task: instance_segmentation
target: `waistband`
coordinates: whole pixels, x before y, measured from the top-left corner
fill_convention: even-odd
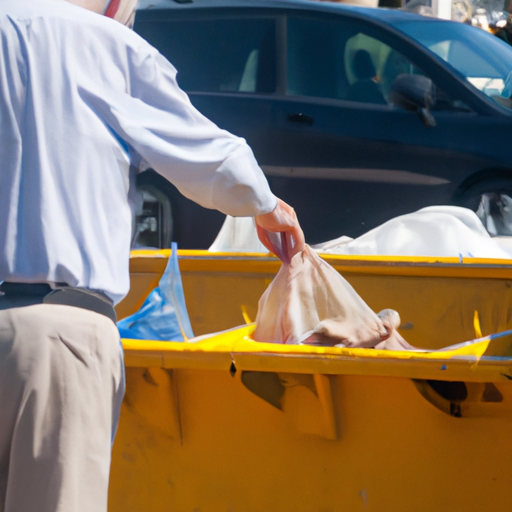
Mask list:
[[[8,299],[29,298],[35,303],[53,304],[73,306],[92,311],[107,317],[116,324],[117,316],[112,302],[108,296],[101,292],[78,287],[70,287],[63,283],[56,283],[51,285],[47,283],[26,283],[4,282],[0,284],[0,296]]]

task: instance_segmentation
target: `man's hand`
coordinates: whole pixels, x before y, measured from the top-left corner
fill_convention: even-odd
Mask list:
[[[283,201],[278,198],[278,203],[275,209],[271,213],[260,215],[255,217],[256,226],[259,239],[268,250],[285,260],[290,259],[296,254],[300,252],[304,249],[305,240],[303,232],[299,224],[297,217],[293,208]],[[269,233],[285,233],[286,245],[285,252],[288,254],[279,254],[279,250],[269,237]]]

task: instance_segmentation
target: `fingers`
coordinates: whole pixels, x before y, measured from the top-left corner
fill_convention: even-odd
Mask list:
[[[290,232],[298,241],[303,240],[304,236],[299,224],[296,214],[292,207],[278,199],[278,203],[275,209],[271,212],[267,214],[259,215],[255,217],[256,225],[270,232]]]
[[[301,228],[297,224],[297,228],[294,228],[286,232],[286,235],[288,244],[288,252],[290,259],[296,254],[301,252],[304,248],[305,244],[305,240],[303,232]]]
[[[269,251],[277,256],[285,263],[289,263],[295,252],[291,253],[288,248],[291,242],[287,237],[286,232],[278,232],[278,233],[267,231],[256,224],[257,233],[262,243]],[[291,245],[295,246],[294,241]]]
[[[274,253],[283,260],[289,259],[304,249],[305,241],[304,235],[299,223],[295,212],[293,208],[282,200],[278,199],[278,203],[275,209],[271,212],[267,214],[256,216],[255,218],[258,235],[262,243],[269,251]],[[273,242],[269,236],[268,232],[273,233],[285,233],[285,244],[278,244],[282,247],[276,247],[276,243]],[[286,254],[282,251],[286,247]]]
[[[256,223],[256,228],[258,236],[261,242],[269,252],[275,253],[273,252],[276,250],[269,238],[268,233],[268,231],[264,229],[257,224]]]

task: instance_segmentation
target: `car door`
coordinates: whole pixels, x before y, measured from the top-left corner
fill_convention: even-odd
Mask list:
[[[456,97],[450,97],[438,86],[437,110],[433,112],[437,125],[432,127],[425,126],[417,114],[397,108],[389,103],[391,84],[400,73],[427,75],[414,61],[414,49],[408,48],[406,43],[383,29],[357,19],[326,17],[310,13],[287,15],[286,49],[287,77],[283,99],[274,103],[274,124],[279,128],[274,135],[277,153],[272,159],[281,163],[265,167],[275,192],[294,205],[312,241],[319,241],[342,235],[357,236],[388,219],[428,205],[450,203],[455,189],[465,177],[489,165],[490,160],[470,153],[472,141],[467,129],[480,116]],[[435,84],[436,76],[429,76]]]

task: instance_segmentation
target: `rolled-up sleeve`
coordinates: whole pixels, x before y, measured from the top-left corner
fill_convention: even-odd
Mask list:
[[[182,194],[206,208],[216,209],[231,216],[252,216],[270,212],[275,208],[277,200],[270,190],[268,183],[251,150],[245,140],[221,129],[195,109],[188,97],[177,85],[175,68],[151,46],[144,43],[135,51],[128,55],[129,75],[126,82],[126,93],[94,97],[94,108],[101,111],[102,116],[116,134],[133,148],[148,165],[175,185]]]

